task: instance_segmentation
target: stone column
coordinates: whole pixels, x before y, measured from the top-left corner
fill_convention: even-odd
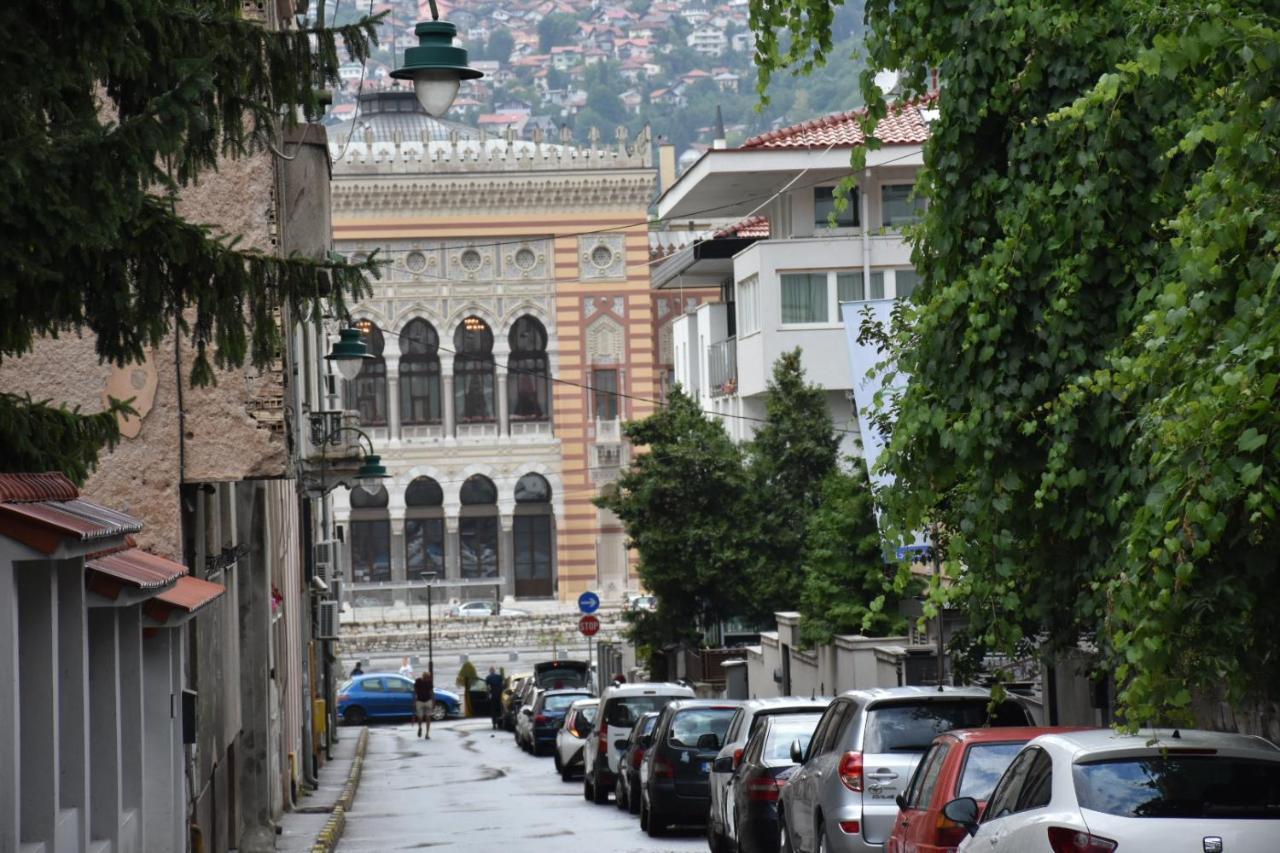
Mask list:
[[[392,581],[403,581],[407,579],[406,572],[405,541],[405,510],[401,507],[394,507],[389,509],[390,529],[390,553],[391,575]]]
[[[398,382],[398,358],[387,358],[386,363],[387,376],[386,380],[387,392],[387,426],[389,439],[394,442],[398,442],[401,437],[400,408]]]
[[[503,587],[504,595],[514,597],[515,591],[513,520],[513,514],[509,512],[504,512],[499,515],[500,524],[499,547],[499,573],[504,579]]]
[[[445,438],[453,438],[455,434],[455,411],[454,390],[453,359],[441,357],[441,379],[443,434]]]
[[[461,573],[460,568],[460,542],[458,524],[457,508],[446,507],[445,526],[445,579],[458,579]],[[442,597],[446,599],[453,596],[458,591],[456,587],[451,588],[445,587]]]
[[[504,370],[499,369],[495,374],[497,411],[499,436],[504,437],[509,434],[509,408],[507,374]]]

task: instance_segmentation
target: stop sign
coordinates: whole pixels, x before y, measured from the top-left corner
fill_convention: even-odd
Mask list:
[[[578,624],[580,632],[585,636],[590,637],[598,633],[600,626],[599,620],[596,616],[587,614],[581,617]]]

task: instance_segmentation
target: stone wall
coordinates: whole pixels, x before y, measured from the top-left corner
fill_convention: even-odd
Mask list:
[[[435,618],[431,627],[435,651],[452,650],[546,648],[585,649],[587,640],[578,630],[578,615],[565,613],[485,618]],[[427,648],[428,626],[425,607],[411,608],[386,608],[386,617],[371,621],[353,622],[345,613],[341,631],[341,654],[349,657],[371,653]],[[600,613],[602,629],[592,640],[620,641],[625,623],[617,613]]]

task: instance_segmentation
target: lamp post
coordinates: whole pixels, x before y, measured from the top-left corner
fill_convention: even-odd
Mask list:
[[[415,34],[419,40],[419,46],[407,49],[404,56],[404,65],[391,72],[392,78],[412,80],[417,98],[425,111],[434,118],[446,114],[456,97],[462,80],[482,78],[483,73],[468,66],[467,50],[452,44],[458,30],[454,24],[440,20],[435,0],[428,0],[433,20],[419,22],[415,27]]]
[[[350,381],[355,379],[366,362],[374,360],[363,341],[361,331],[353,326],[340,329],[340,340],[334,344],[330,353],[324,359],[335,365],[345,380]]]
[[[380,456],[374,453],[373,443],[369,436],[363,431],[355,427],[341,426],[328,432],[321,440],[320,445],[326,445],[332,442],[341,434],[345,432],[355,433],[368,444],[368,451],[363,458],[362,462],[355,475],[355,481],[356,487],[361,488],[369,494],[373,494],[380,484],[381,480],[388,477],[386,469],[381,463]]]
[[[439,572],[428,572],[424,571],[419,573],[426,583],[428,610],[428,670],[434,679],[433,645],[432,596],[432,582],[438,576]]]

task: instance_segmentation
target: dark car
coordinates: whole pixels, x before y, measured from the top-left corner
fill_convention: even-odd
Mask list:
[[[339,687],[337,697],[337,712],[344,723],[356,725],[376,719],[412,718],[414,714],[414,681],[394,673],[367,673],[349,680]],[[461,698],[456,694],[436,687],[432,719],[441,720],[449,716],[460,716],[462,712]]]
[[[647,747],[646,736],[652,735],[659,713],[655,711],[643,713],[626,737],[616,740],[614,744],[623,750],[615,785],[615,802],[620,809],[627,809],[633,814],[638,814],[640,809],[639,784],[639,772]]]
[[[684,685],[672,683],[642,683],[619,683],[606,688],[602,694],[596,724],[595,746],[588,742],[584,752],[585,761],[583,781],[583,798],[600,805],[607,804],[610,795],[614,790],[622,754],[613,741],[630,730],[643,712],[659,711],[674,699],[695,699],[694,689]]]
[[[641,827],[652,837],[661,836],[668,826],[677,823],[701,824],[706,820],[709,808],[709,776],[712,764],[723,743],[733,717],[741,703],[733,700],[692,700],[674,700],[663,709],[656,724],[641,766]]]
[[[587,661],[573,660],[555,660],[535,664],[533,680],[538,688],[543,690],[580,689],[590,690],[590,666]]]
[[[778,803],[781,790],[797,766],[790,756],[791,743],[798,741],[805,749],[822,715],[822,709],[807,712],[764,717],[747,742],[728,789],[731,807],[728,811],[737,843],[736,849],[742,853],[779,853]],[[716,762],[716,770],[728,770],[733,764],[733,756],[720,756]]]
[[[529,737],[528,748],[536,756],[551,753],[554,748],[557,732],[569,707],[578,700],[593,698],[591,694],[584,690],[549,690],[539,693],[531,707],[520,712],[530,714]]]

